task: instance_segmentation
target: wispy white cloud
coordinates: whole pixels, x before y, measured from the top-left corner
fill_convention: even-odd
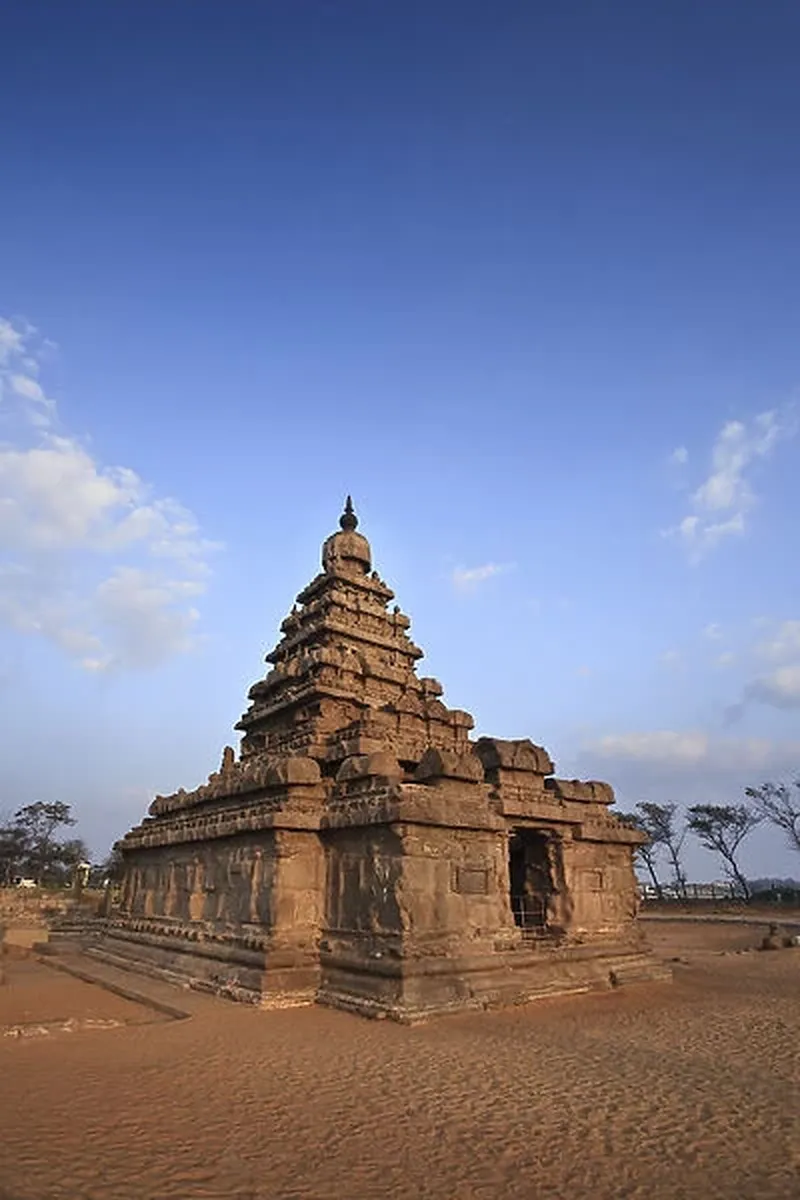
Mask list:
[[[748,516],[757,500],[751,479],[752,470],[759,461],[767,458],[779,442],[793,436],[797,428],[794,407],[764,411],[748,422],[735,420],[726,422],[716,437],[711,454],[711,468],[708,475],[692,494],[690,511],[676,526],[664,532],[685,547],[691,561],[697,562],[724,541],[743,536],[747,531]]]
[[[585,746],[584,750],[606,759],[629,759],[644,762],[695,764],[703,760],[708,752],[708,735],[700,732],[681,732],[669,730],[657,730],[646,732],[627,732],[603,735]]]
[[[29,424],[37,428],[46,429],[53,423],[56,415],[56,404],[46,393],[38,379],[40,366],[38,354],[43,353],[52,346],[38,336],[38,331],[26,322],[14,323],[0,316],[0,411],[4,417],[8,417],[10,408],[15,407],[17,414],[23,416]]]
[[[762,703],[781,709],[793,709],[800,708],[800,661],[794,664],[778,667],[773,671],[760,676],[747,685],[745,692],[745,699]]]
[[[736,738],[712,735],[702,730],[679,731],[666,729],[608,734],[586,743],[582,755],[611,763],[634,763],[651,768],[668,768],[677,772],[690,772],[702,767],[723,770],[766,771],[784,769],[787,762],[800,762],[800,742],[783,742],[762,738]]]
[[[754,677],[745,685],[739,701],[728,708],[725,715],[726,722],[731,725],[740,719],[748,706],[755,703],[783,710],[800,709],[800,620],[792,619],[780,621],[771,621],[762,617],[757,626],[765,636],[753,647],[750,660],[755,660]]]
[[[722,628],[717,622],[711,622],[705,626],[703,632],[704,636],[710,640],[720,640],[724,634]]]
[[[5,367],[9,360],[18,356],[23,358],[23,343],[24,331],[5,318],[0,317],[0,367]]]
[[[199,619],[199,611],[188,602],[205,592],[205,584],[202,580],[182,578],[164,579],[142,569],[131,567],[120,567],[96,589],[97,611],[105,625],[113,630],[119,654],[124,661],[143,666],[154,666],[175,654],[190,651],[196,644],[195,628]]]
[[[0,319],[0,398],[7,440],[0,443],[0,620],[20,632],[46,637],[86,669],[94,671],[129,666],[150,666],[193,647],[198,613],[191,601],[205,590],[214,543],[203,537],[195,516],[172,498],[157,496],[132,468],[101,465],[80,439],[64,430],[55,404],[37,380],[40,348],[35,329]]]
[[[683,656],[679,650],[673,648],[665,651],[660,655],[660,661],[663,666],[671,670],[679,670],[684,664]]]
[[[689,457],[688,449],[684,446],[678,446],[672,451],[668,457],[668,465],[675,467],[680,467],[684,466],[688,463]]]
[[[459,566],[454,569],[451,577],[453,585],[460,591],[469,591],[496,576],[512,569],[513,564],[499,564],[491,562],[477,566],[468,568]]]
[[[774,623],[766,640],[757,644],[756,651],[761,657],[774,662],[784,662],[790,659],[796,658],[800,661],[800,620],[791,619]]]

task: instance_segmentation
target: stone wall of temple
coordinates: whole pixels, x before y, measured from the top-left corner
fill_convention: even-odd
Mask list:
[[[630,847],[624,844],[578,840],[573,840],[565,844],[564,863],[565,886],[572,902],[567,933],[572,940],[608,938],[619,939],[634,931],[633,923],[638,907],[635,880],[632,876]]]
[[[403,930],[400,905],[400,885],[402,874],[404,847],[400,832],[388,824],[329,830],[324,836],[326,879],[326,900],[323,918],[323,934],[329,946],[348,946],[369,956],[375,951],[388,952],[390,947],[395,947]]]
[[[275,870],[275,839],[272,830],[254,835],[248,834],[202,842],[154,847],[137,854],[125,876],[122,897],[123,909],[133,917],[166,918],[176,923],[207,922],[221,927],[251,925],[268,930],[272,924],[272,895]]]

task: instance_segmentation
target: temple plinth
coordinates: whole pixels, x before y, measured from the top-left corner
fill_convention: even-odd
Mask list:
[[[242,734],[239,755],[226,746],[219,770],[195,790],[155,797],[146,819],[119,843],[124,863],[123,901],[94,954],[184,983],[271,1007],[319,1002],[406,1022],[461,1008],[515,1002],[560,991],[610,986],[669,974],[647,953],[636,925],[637,891],[631,856],[641,838],[608,811],[614,794],[606,783],[557,780],[547,751],[525,740],[470,739],[471,715],[445,707],[440,683],[415,673],[422,652],[409,637],[410,620],[392,603],[393,593],[372,568],[372,556],[349,497],[339,527],[322,545],[322,570],[302,592],[281,626],[281,641],[267,657],[268,673],[249,690],[249,705],[236,727]]]

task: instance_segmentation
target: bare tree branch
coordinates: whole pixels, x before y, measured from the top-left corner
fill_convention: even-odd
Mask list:
[[[689,808],[688,826],[697,836],[704,847],[718,854],[723,862],[723,868],[727,876],[738,885],[747,903],[751,897],[750,888],[738,864],[738,850],[742,842],[762,820],[762,816],[745,805],[718,806],[714,805],[697,805]]]
[[[797,792],[796,798],[792,793],[789,785],[783,784],[766,783],[757,788],[745,788],[746,794],[752,801],[755,807],[762,817],[785,833],[793,848],[800,851],[800,778],[793,785]]]

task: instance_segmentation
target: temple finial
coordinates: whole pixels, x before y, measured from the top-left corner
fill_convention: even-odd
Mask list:
[[[349,532],[355,531],[358,525],[358,519],[354,511],[351,497],[348,493],[346,500],[344,511],[340,519],[339,523],[342,530]]]

